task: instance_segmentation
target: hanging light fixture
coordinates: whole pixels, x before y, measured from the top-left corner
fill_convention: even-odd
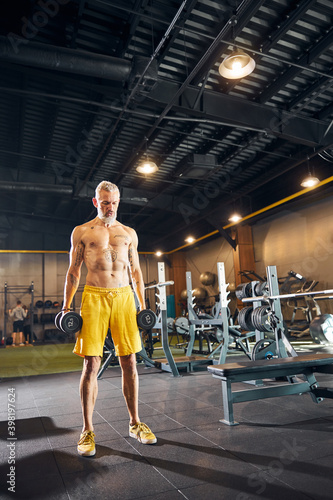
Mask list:
[[[247,76],[252,73],[255,67],[255,61],[251,56],[240,49],[235,49],[232,53],[223,60],[219,67],[219,72],[222,77],[229,79],[239,79]]]
[[[301,186],[305,188],[312,187],[313,187],[320,183],[319,179],[310,173],[301,183]]]
[[[301,182],[301,186],[305,188],[313,187],[320,183],[319,179],[313,175],[311,174],[309,160],[309,156],[307,159],[307,164],[308,174],[306,178]]]
[[[234,214],[230,216],[228,220],[229,220],[229,222],[237,223],[238,222],[242,219],[242,216],[236,213],[234,213]]]
[[[148,175],[154,173],[158,171],[158,167],[155,162],[154,162],[150,160],[148,155],[147,146],[148,138],[145,138],[146,142],[146,148],[145,157],[136,168],[136,171],[140,173]]]
[[[219,72],[222,77],[229,79],[239,79],[247,76],[252,73],[255,67],[255,62],[253,58],[248,54],[241,49],[234,47],[232,53],[223,60],[219,67]],[[235,26],[237,23],[237,19],[235,15],[228,21],[232,26],[232,37],[233,45],[235,42]]]
[[[194,242],[195,240],[196,239],[192,236],[190,236],[186,238],[185,241],[190,244]]]
[[[157,164],[153,162],[148,159],[140,163],[136,168],[137,172],[148,175],[154,173],[158,170]]]

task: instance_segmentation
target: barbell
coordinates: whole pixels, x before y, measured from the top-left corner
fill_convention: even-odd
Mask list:
[[[62,310],[56,315],[55,320],[55,325],[57,329],[69,335],[74,334],[81,330],[83,322],[82,317],[77,313],[73,311],[69,311],[63,314]],[[151,309],[145,309],[140,311],[137,315],[137,321],[138,327],[144,330],[152,329],[155,325],[157,320],[156,315]]]
[[[311,292],[305,292],[289,294],[285,294],[275,295],[269,296],[265,295],[253,297],[248,297],[242,298],[242,302],[247,303],[247,302],[262,301],[267,301],[277,299],[282,299],[293,298],[309,296],[313,296],[322,294],[327,295],[332,294],[332,296],[326,297],[328,299],[333,299],[333,288],[328,290]]]

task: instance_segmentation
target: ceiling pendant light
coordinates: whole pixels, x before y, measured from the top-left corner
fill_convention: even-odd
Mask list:
[[[190,244],[194,242],[195,240],[195,238],[191,236],[190,236],[186,238],[185,241]]]
[[[153,162],[148,159],[140,163],[136,168],[137,172],[148,175],[154,173],[158,170],[157,164]]]
[[[158,171],[158,167],[155,162],[149,160],[147,147],[148,139],[149,138],[145,138],[146,142],[146,146],[145,157],[141,162],[136,168],[136,171],[142,174],[143,174],[147,175],[152,174]]]
[[[219,72],[222,77],[229,79],[239,79],[247,76],[252,73],[255,67],[255,62],[253,58],[242,50],[240,49],[236,49],[228,56],[223,60],[219,67]]]
[[[230,221],[228,222],[236,223],[240,221],[241,219],[242,221],[242,216],[236,213],[234,213],[234,214],[230,216],[228,220]]]
[[[310,168],[309,156],[307,159],[307,166],[308,174],[306,178],[301,182],[301,186],[305,188],[315,187],[316,185],[320,183],[319,179],[313,175],[312,174]]]
[[[318,178],[311,175],[311,173],[301,182],[301,186],[305,188],[313,187],[320,183],[319,179]]]

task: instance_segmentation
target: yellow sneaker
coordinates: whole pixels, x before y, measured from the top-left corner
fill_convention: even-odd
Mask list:
[[[95,435],[93,431],[83,431],[85,432],[81,433],[77,448],[78,453],[83,456],[91,456],[95,455],[96,451],[95,447],[95,443],[94,439]]]
[[[157,440],[156,436],[155,436],[147,425],[141,422],[129,427],[129,436],[136,439],[143,444],[154,444],[158,441]]]

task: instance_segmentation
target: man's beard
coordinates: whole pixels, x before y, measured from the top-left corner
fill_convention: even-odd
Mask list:
[[[106,217],[100,209],[98,209],[98,216],[100,220],[106,224],[111,225],[113,224],[116,219],[116,214],[112,216]]]

